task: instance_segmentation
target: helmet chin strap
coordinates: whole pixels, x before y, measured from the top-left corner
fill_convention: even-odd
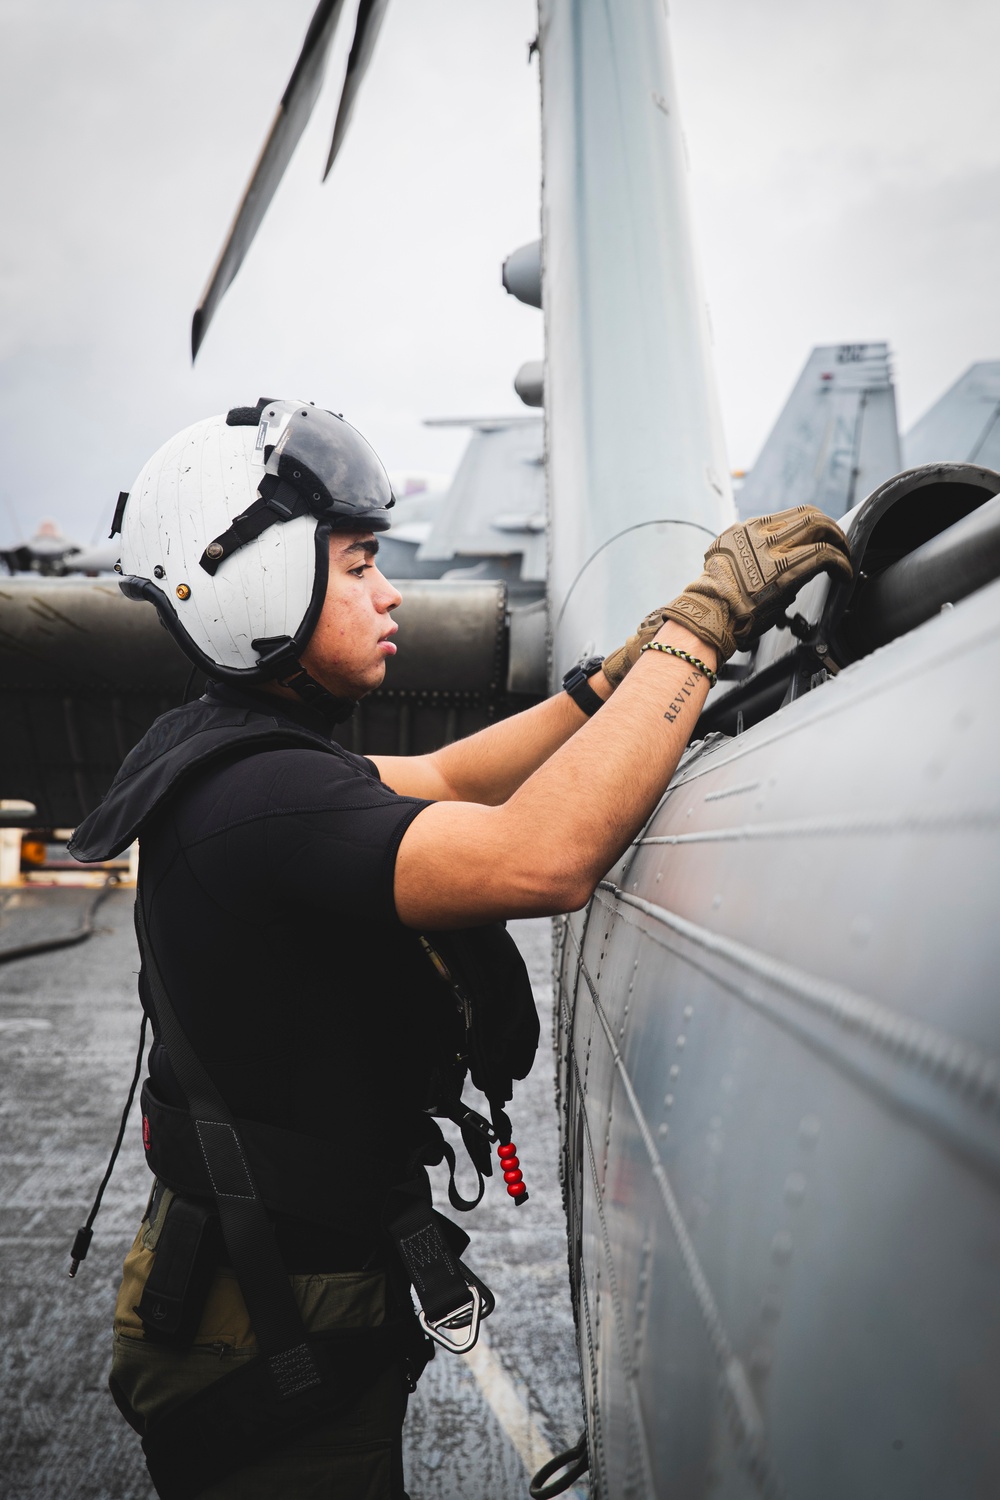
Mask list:
[[[300,663],[296,663],[296,670],[289,675],[278,679],[281,685],[290,689],[308,707],[318,713],[330,724],[340,724],[350,717],[356,706],[356,700],[336,697],[310,675]]]

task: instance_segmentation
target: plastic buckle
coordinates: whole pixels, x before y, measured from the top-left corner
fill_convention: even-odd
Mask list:
[[[482,1298],[477,1285],[469,1285],[471,1300],[458,1309],[437,1320],[430,1320],[421,1307],[417,1315],[419,1324],[428,1335],[449,1352],[464,1354],[474,1347],[478,1339],[481,1321]],[[460,1337],[452,1337],[448,1330],[454,1330]]]
[[[268,509],[277,515],[280,521],[285,522],[295,517],[295,510],[294,505],[285,505],[274,493],[264,503]]]

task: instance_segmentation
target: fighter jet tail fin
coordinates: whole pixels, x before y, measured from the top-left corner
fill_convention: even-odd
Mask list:
[[[895,397],[887,343],[863,343],[816,347],[812,351],[790,397],[736,499],[741,517],[762,514],[805,503],[815,505],[836,519],[901,468]]]
[[[973,364],[938,400],[910,430],[902,440],[907,468],[935,462],[972,462],[987,468],[1000,469],[1000,359]]]

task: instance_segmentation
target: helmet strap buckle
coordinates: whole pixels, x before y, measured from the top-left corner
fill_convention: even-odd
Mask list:
[[[318,713],[330,724],[338,724],[349,718],[356,705],[354,700],[336,697],[308,673],[296,656],[296,648],[290,637],[255,638],[251,644],[259,659],[259,666],[265,669],[264,675],[292,691],[301,702]]]

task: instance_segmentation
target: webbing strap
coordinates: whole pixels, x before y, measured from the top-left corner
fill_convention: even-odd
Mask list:
[[[375,1189],[364,1167],[343,1159],[345,1153],[333,1142],[237,1116],[234,1122],[257,1189],[269,1212],[328,1226],[353,1244],[366,1246],[357,1264],[367,1261],[377,1229],[384,1190]],[[198,1129],[187,1108],[168,1105],[158,1098],[147,1078],[140,1093],[147,1164],[156,1177],[181,1196],[209,1199],[214,1196]],[[337,1194],[323,1192],[321,1184],[337,1179]]]
[[[448,1192],[449,1200],[454,1208],[461,1212],[467,1212],[476,1208],[484,1195],[485,1187],[485,1178],[474,1158],[473,1166],[477,1173],[478,1191],[473,1199],[465,1199],[458,1190],[456,1181],[457,1159],[455,1151],[448,1141],[444,1139],[441,1149],[449,1170]]]
[[[251,1327],[282,1401],[320,1384],[321,1378],[309,1347],[306,1332],[265,1208],[258,1192],[230,1111],[192,1048],[176,1016],[150,944],[142,908],[141,896],[138,892],[135,907],[137,936],[160,1040],[164,1043],[172,1070],[187,1099],[216,1202],[227,1252],[247,1307]]]
[[[411,1389],[432,1351],[410,1315],[372,1327],[348,1328],[309,1335],[308,1353],[322,1377],[321,1387],[303,1387],[290,1399],[276,1404],[266,1368],[260,1360],[252,1359],[149,1423],[142,1444],[149,1472],[161,1500],[189,1500],[216,1481],[252,1462],[275,1446],[307,1430],[320,1418],[331,1418],[350,1407],[387,1367],[400,1361],[410,1368]]]
[[[461,1263],[448,1245],[430,1203],[415,1197],[405,1208],[394,1213],[387,1223],[389,1231],[427,1319],[433,1324],[462,1308],[469,1301],[469,1283]]]
[[[464,1103],[459,1094],[442,1104],[439,1112],[459,1126],[464,1145],[477,1176],[477,1193],[473,1199],[466,1199],[459,1193],[456,1180],[457,1161],[455,1151],[440,1132],[437,1147],[449,1168],[448,1196],[452,1206],[459,1211],[466,1212],[475,1208],[482,1199],[485,1189],[485,1178],[492,1175],[491,1142],[497,1138],[496,1130],[484,1117]]]
[[[228,529],[210,542],[199,560],[200,566],[212,576],[226,558],[258,537],[273,524],[286,521],[310,513],[306,501],[291,484],[272,475],[265,475],[259,487],[259,498],[233,519]]]

